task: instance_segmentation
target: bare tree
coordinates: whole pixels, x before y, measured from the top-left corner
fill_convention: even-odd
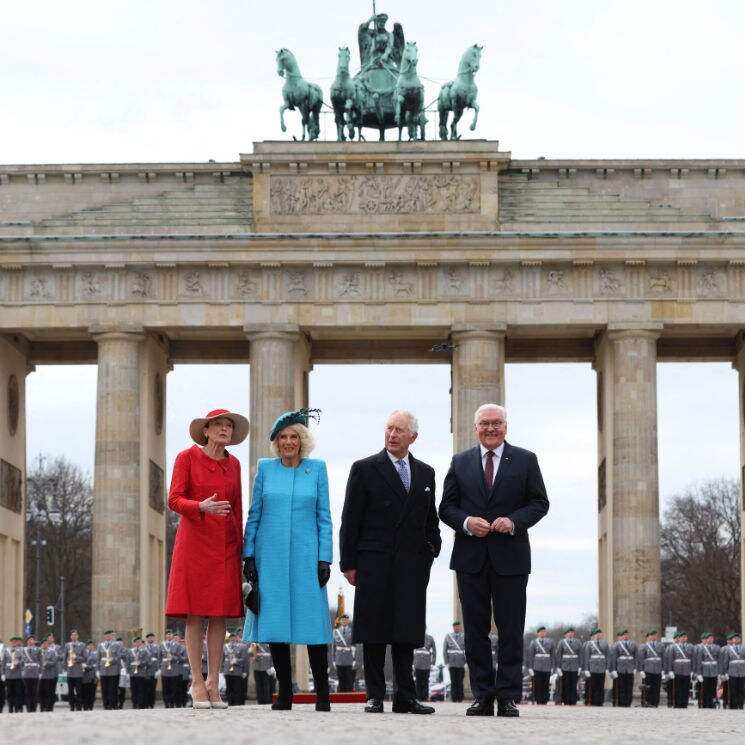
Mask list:
[[[61,577],[65,578],[65,595],[66,629],[78,628],[82,634],[87,634],[91,626],[92,520],[92,489],[90,477],[84,474],[81,468],[62,457],[51,459],[41,455],[27,473],[27,517],[26,567],[25,588],[28,607],[34,607],[37,590],[36,583],[37,549],[39,553],[39,583],[38,594],[41,607],[56,605],[59,595]],[[37,633],[56,632],[59,636],[59,621],[54,629],[48,628],[37,616],[36,623]],[[31,545],[38,542],[42,545]]]
[[[661,529],[662,587],[662,610],[665,623],[684,628],[694,640],[704,630],[711,630],[720,642],[730,630],[740,629],[740,483],[733,478],[720,478],[689,488],[682,494],[674,497],[664,514]]]

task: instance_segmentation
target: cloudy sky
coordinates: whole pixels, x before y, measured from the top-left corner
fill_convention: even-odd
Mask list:
[[[334,76],[338,46],[349,46],[357,66],[356,28],[371,15],[371,1],[268,2],[129,0],[46,2],[31,0],[4,8],[0,66],[3,114],[0,118],[0,163],[78,163],[235,161],[256,142],[300,135],[298,115],[287,112],[288,134],[281,135],[278,119],[282,82],[275,72],[275,50],[286,46],[295,53],[304,76],[327,90]],[[436,0],[379,0],[377,9],[403,24],[407,39],[417,41],[427,101],[435,100],[440,85],[455,75],[461,53],[474,42],[484,46],[478,81],[481,111],[478,130],[463,136],[496,140],[516,158],[745,158],[742,41],[745,6],[738,2],[625,2],[461,0],[457,5]],[[507,365],[506,386],[510,442],[533,449],[539,456],[552,504],[550,515],[532,531],[535,569],[529,585],[528,623],[579,620],[597,607],[595,374],[589,364],[543,365]],[[420,417],[421,432],[414,454],[436,466],[440,487],[452,453],[448,366],[317,366],[311,375],[311,404],[323,409],[316,454],[329,462],[335,522],[339,517],[350,462],[381,448],[384,418],[393,408],[410,408]],[[737,377],[729,364],[658,364],[660,496],[663,507],[672,494],[707,477],[738,475]],[[67,456],[92,474],[94,453],[95,367],[40,367],[27,378],[29,462],[41,453]],[[178,450],[188,447],[187,422],[216,406],[248,410],[248,368],[244,365],[205,367],[179,365],[168,376],[168,470]],[[452,620],[452,586],[447,566],[448,529],[443,530],[447,546],[434,568],[429,601],[429,625],[439,645]],[[336,570],[329,586],[334,594],[343,580]],[[332,138],[333,119],[326,116],[322,131]],[[245,462],[247,446],[235,450]]]

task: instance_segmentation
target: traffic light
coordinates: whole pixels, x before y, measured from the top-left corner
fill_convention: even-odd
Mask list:
[[[54,606],[46,606],[46,622],[48,626],[53,626],[55,618],[55,610]]]

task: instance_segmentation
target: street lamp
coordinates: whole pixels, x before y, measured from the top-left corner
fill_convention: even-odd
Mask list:
[[[40,611],[40,579],[41,549],[47,544],[46,540],[41,539],[41,517],[43,512],[39,504],[35,502],[33,505],[32,513],[35,523],[35,539],[31,541],[31,546],[35,547],[35,598],[34,627],[37,638],[39,633]]]

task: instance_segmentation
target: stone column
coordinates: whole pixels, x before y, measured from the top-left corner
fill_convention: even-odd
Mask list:
[[[300,408],[308,405],[308,373],[310,369],[310,352],[308,342],[295,325],[244,329],[250,342],[250,416],[249,455],[251,485],[255,476],[257,459],[270,456],[269,437],[272,425],[279,415],[286,411]],[[298,644],[295,648],[295,680],[300,691],[308,690],[308,661],[306,647]]]
[[[141,578],[140,523],[141,519],[140,446],[141,427],[140,362],[143,333],[129,330],[109,330],[96,328],[91,330],[98,345],[98,375],[93,519],[92,624],[93,638],[99,638],[107,626],[116,629],[126,636],[140,626]]]
[[[595,366],[598,373],[599,480],[599,556],[600,624],[609,636],[621,628],[627,628],[637,640],[651,627],[659,627],[661,620],[661,583],[657,437],[656,370],[656,342],[659,334],[656,329],[624,329],[608,331],[598,343]]]
[[[7,644],[9,637],[23,632],[24,596],[25,515],[26,505],[24,495],[26,452],[25,411],[25,379],[28,369],[24,340],[13,337],[1,337],[0,342],[0,579],[0,636]],[[36,628],[41,621],[35,618],[31,624]]]
[[[743,496],[745,488],[745,332],[740,332],[738,339],[737,353],[734,365],[738,372],[739,390],[739,417],[740,439],[741,488],[740,510],[741,508],[740,522],[741,526],[745,525],[745,496]],[[745,531],[741,530],[741,560],[740,571],[741,593],[741,609],[740,618],[745,620]]]

